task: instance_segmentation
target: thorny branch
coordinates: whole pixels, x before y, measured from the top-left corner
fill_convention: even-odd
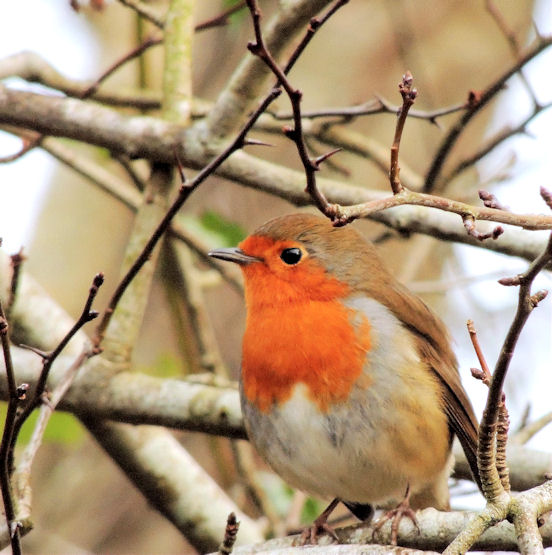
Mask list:
[[[147,260],[160,239],[168,229],[174,217],[194,190],[236,151],[249,144],[258,144],[258,141],[251,141],[245,138],[260,116],[265,112],[267,108],[281,93],[278,85],[282,76],[286,81],[284,72],[279,70],[279,82],[272,88],[246,122],[233,141],[217,156],[208,164],[190,181],[183,181],[177,197],[152,235],[139,256],[131,266],[126,274],[120,282],[111,298],[98,326],[93,340],[95,347],[99,348],[112,315],[125,290]],[[284,71],[289,71],[298,57],[298,53],[302,52],[309,41],[302,41],[291,55]],[[255,4],[253,0],[247,3],[253,7],[253,14],[257,13],[257,26],[261,14],[255,11]],[[344,4],[345,0],[340,0],[339,5]],[[325,21],[328,17],[328,13],[321,21]],[[336,10],[330,10],[330,14]],[[178,159],[176,163],[180,166]],[[274,66],[278,66],[274,61]],[[260,37],[260,28],[258,30]]]
[[[504,285],[518,285],[519,289],[517,310],[504,342],[490,382],[487,400],[480,426],[477,458],[483,491],[488,505],[470,522],[445,551],[445,555],[454,555],[467,552],[483,532],[499,522],[507,518],[514,522],[519,550],[523,553],[542,553],[543,547],[537,524],[538,517],[552,509],[551,492],[552,482],[548,481],[541,485],[515,496],[510,496],[505,462],[502,458],[504,449],[506,429],[501,431],[502,438],[497,435],[501,409],[503,405],[503,384],[521,332],[531,312],[546,297],[547,291],[541,291],[531,294],[532,283],[538,273],[548,265],[552,259],[552,235],[551,233],[546,249],[529,267],[526,272],[515,277],[499,280]],[[502,426],[507,428],[507,421],[503,421]],[[484,379],[488,380],[488,375],[483,374]]]
[[[401,110],[401,106],[394,105],[384,98],[380,96],[376,97],[362,104],[358,105],[340,108],[332,108],[314,111],[302,111],[302,119],[338,118],[346,123],[357,117],[380,114],[391,114],[397,116]],[[439,109],[429,111],[415,110],[409,110],[408,115],[412,118],[425,120],[432,124],[437,125],[437,120],[444,116],[462,111],[469,107],[469,100],[455,105]],[[293,118],[293,114],[285,113],[277,113],[266,111],[277,120],[288,120]]]
[[[207,165],[190,181],[182,183],[177,197],[149,239],[141,253],[129,269],[118,285],[110,300],[108,305],[96,330],[93,340],[95,348],[100,348],[105,332],[117,305],[127,287],[147,261],[159,240],[168,229],[174,217],[194,190],[208,177],[233,153],[247,144],[246,136],[256,121],[272,101],[279,96],[280,90],[273,89],[265,98],[251,116],[233,141],[215,158]]]
[[[22,394],[17,385],[11,356],[8,331],[9,331],[8,323],[5,317],[3,306],[0,301],[0,334],[9,392],[8,404],[0,448],[0,483],[7,525],[10,535],[12,555],[21,555],[20,528],[16,518],[16,511],[12,492],[10,455],[12,443],[15,432],[15,423],[16,415]]]
[[[46,385],[51,368],[55,361],[74,335],[87,323],[94,319],[98,316],[98,312],[91,310],[92,305],[99,289],[103,283],[104,277],[102,273],[98,273],[94,278],[86,301],[83,309],[79,318],[65,336],[59,343],[54,350],[49,353],[44,353],[28,346],[33,351],[42,357],[43,363],[42,369],[33,392],[25,406],[17,416],[14,422],[14,432],[11,439],[10,450],[10,457],[13,457],[13,449],[19,433],[23,425],[34,409],[38,407],[41,402],[48,402],[45,396]],[[87,356],[92,356],[99,351],[93,350]]]
[[[307,182],[306,190],[320,211],[333,220],[336,216],[335,205],[330,204],[321,190],[317,187],[315,174],[323,161],[341,149],[338,149],[314,159],[309,156],[307,145],[303,134],[301,108],[301,102],[302,94],[300,90],[293,87],[287,77],[288,73],[316,32],[336,11],[348,2],[348,0],[339,0],[319,19],[312,17],[308,31],[303,39],[292,54],[289,61],[283,70],[278,65],[265,45],[260,24],[261,14],[255,0],[247,0],[247,5],[251,13],[255,35],[255,42],[248,43],[248,49],[265,62],[277,78],[276,87],[283,87],[289,98],[293,113],[294,128],[284,128],[285,135],[295,143],[304,168]]]
[[[539,37],[536,42],[524,55],[520,55],[517,61],[486,89],[482,92],[477,94],[471,105],[452,127],[443,139],[426,174],[425,179],[424,192],[429,192],[435,188],[444,164],[447,159],[450,152],[457,142],[462,132],[473,118],[482,109],[501,91],[508,80],[531,60],[552,44],[552,37]]]
[[[108,68],[93,82],[80,91],[75,97],[84,100],[94,96],[103,82],[125,64],[134,59],[140,56],[147,50],[152,47],[163,43],[163,37],[154,37],[152,36],[147,38],[139,45],[116,61]],[[194,28],[196,32],[227,24],[230,16],[243,8],[246,2],[240,2],[216,16],[205,21],[198,23]],[[44,138],[45,134],[39,133],[30,138],[24,140],[24,144],[18,152],[0,158],[0,163],[10,163],[20,158],[36,147],[40,146]],[[134,0],[118,0],[122,3],[135,10],[146,19],[161,29],[164,27],[164,22],[157,18],[150,9],[141,2],[137,2]]]

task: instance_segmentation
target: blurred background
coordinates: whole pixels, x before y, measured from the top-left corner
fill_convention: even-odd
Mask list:
[[[399,105],[397,85],[406,69],[411,70],[419,93],[415,109],[432,110],[463,102],[470,90],[482,90],[517,58],[484,1],[368,0],[349,3],[322,29],[290,75],[293,84],[302,90],[304,111],[363,103],[378,94]],[[102,309],[119,276],[119,269],[132,220],[131,211],[38,148],[15,162],[0,166],[0,233],[5,251],[12,253],[24,247],[25,267],[72,316],[79,315],[91,276],[101,269],[108,279],[96,306]],[[34,531],[24,539],[25,553],[157,553],[194,552],[179,533],[148,505],[72,416],[63,415],[53,420],[33,474]],[[517,289],[499,286],[495,280],[525,270],[527,262],[476,248],[449,244],[424,236],[400,237],[377,224],[366,221],[354,223],[370,239],[379,240],[382,255],[398,276],[441,315],[453,335],[464,381],[479,415],[487,391],[470,377],[469,368],[477,365],[465,326],[467,318],[474,320],[489,364],[493,365],[516,308]],[[116,1],[99,2],[101,10],[82,2],[76,12],[68,0],[5,2],[0,20],[0,58],[24,50],[36,51],[64,75],[74,79],[92,79],[135,46],[154,29]],[[469,202],[478,203],[477,189],[490,189],[514,212],[542,212],[546,209],[539,195],[539,186],[550,187],[552,115],[546,110],[529,125],[526,133],[510,139],[454,182],[445,194]],[[186,225],[210,247],[233,244],[270,217],[298,210],[286,201],[212,177],[190,199],[183,209]],[[514,429],[528,414],[534,419],[550,410],[552,343],[550,299],[533,313],[523,333],[505,388]],[[195,368],[194,353],[185,336],[186,324],[175,325],[174,304],[179,302],[169,267],[160,263],[141,339],[133,354],[136,369],[158,375],[185,375]],[[244,9],[223,26],[195,35],[193,96],[214,101],[241,59],[247,55],[245,45],[252,36],[250,21]],[[498,130],[518,124],[530,110],[530,99],[521,80],[514,76],[503,93],[473,123],[453,152],[452,161],[461,159]],[[227,285],[206,290],[206,301],[222,357],[233,378],[237,378],[244,319],[243,298]],[[245,500],[243,489],[239,486],[229,440],[182,432],[178,436],[194,456],[238,502]],[[401,163],[423,176],[454,115],[439,119],[439,125],[409,118],[401,146]],[[524,47],[535,37],[535,27],[543,34],[552,32],[552,3],[548,0],[514,2],[497,0],[495,6]],[[162,50],[158,46],[108,79],[108,86],[160,88]],[[336,167],[326,164],[321,174],[343,176],[344,167],[352,180],[372,189],[388,190],[386,175],[371,162],[345,152],[335,157]],[[527,67],[525,74],[540,102],[552,101],[549,83],[552,52],[546,51]],[[358,118],[351,127],[386,145],[391,145],[395,120],[390,114]],[[301,166],[293,146],[284,136],[253,134],[274,144],[259,155],[299,170]],[[264,485],[277,496],[276,506],[285,514],[296,497],[266,474]],[[125,178],[106,152],[69,141],[69,145]],[[201,22],[228,7],[229,3],[209,0],[196,3],[195,20]],[[2,156],[18,151],[20,141],[2,132],[0,150]],[[544,430],[530,445],[549,450],[551,436]],[[456,508],[481,501],[476,496],[455,499]],[[45,90],[13,77],[9,86]],[[277,3],[259,1],[268,19]],[[550,273],[540,277],[538,287],[551,288]],[[162,15],[166,9],[162,0],[148,3]],[[278,100],[278,111],[290,110],[284,96]],[[135,171],[147,176],[147,165],[138,163]]]

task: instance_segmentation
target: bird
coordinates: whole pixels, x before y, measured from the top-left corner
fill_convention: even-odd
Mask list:
[[[242,347],[240,395],[246,434],[262,458],[291,486],[332,502],[303,534],[303,543],[316,543],[318,535],[326,532],[338,539],[327,519],[340,500],[362,521],[373,516],[373,507],[397,506],[399,517],[430,506],[440,510],[450,510],[448,480],[453,465],[451,447],[454,436],[458,436],[476,481],[480,486],[477,467],[478,422],[462,383],[446,326],[422,301],[394,278],[374,248],[352,225],[337,227],[325,217],[296,212],[269,220],[235,247],[211,250],[209,256],[238,264],[244,275],[246,321]],[[394,522],[394,542],[398,522]]]

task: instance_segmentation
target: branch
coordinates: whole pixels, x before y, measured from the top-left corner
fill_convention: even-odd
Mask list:
[[[55,130],[57,135],[84,141],[118,152],[122,152],[131,158],[139,157],[172,163],[175,152],[183,165],[201,169],[220,148],[198,149],[196,145],[202,145],[204,138],[201,129],[194,127],[183,131],[178,125],[147,117],[127,117],[103,106],[87,104],[75,99],[54,97],[12,90],[0,85],[0,123],[8,123],[44,132]],[[422,207],[426,202],[421,195],[416,203],[421,207],[404,207],[384,212],[369,211],[365,216],[399,230],[425,233],[441,239],[451,240],[532,259],[542,250],[542,239],[514,234],[510,231],[495,242],[480,242],[467,235],[461,223],[442,214],[434,214]],[[298,205],[307,205],[310,199],[304,192],[304,173],[291,170],[259,159],[242,152],[238,152],[217,169],[218,174],[241,184],[276,195]],[[368,190],[360,184],[350,184],[330,179],[318,179],[318,185],[330,202],[353,206],[368,201],[381,200],[382,193]],[[470,212],[474,207],[460,203],[455,205],[460,211]],[[395,195],[392,206],[399,205],[400,195]],[[490,209],[476,208],[481,214]],[[490,221],[495,213],[486,212]]]
[[[443,182],[448,182],[459,175],[467,169],[474,166],[480,160],[509,138],[517,134],[526,133],[528,124],[538,115],[544,111],[552,107],[552,103],[548,103],[543,105],[536,105],[530,114],[520,123],[514,127],[506,127],[485,143],[480,149],[470,156],[465,158],[456,164],[456,165],[447,175],[443,177]]]
[[[287,94],[291,103],[294,117],[294,129],[283,129],[287,137],[295,142],[299,156],[304,168],[307,182],[306,191],[312,198],[319,210],[331,219],[335,219],[336,213],[316,184],[315,172],[319,170],[320,163],[337,151],[315,159],[310,159],[302,128],[301,105],[302,92],[293,87],[288,79],[287,74],[306,47],[318,29],[340,8],[349,0],[337,0],[334,4],[320,20],[312,18],[308,31],[291,56],[286,66],[283,70],[279,67],[271,53],[266,46],[260,24],[261,15],[255,0],[247,0],[247,5],[251,13],[255,35],[255,42],[248,43],[248,49],[265,63],[277,78],[276,87],[283,87]]]
[[[302,119],[339,118],[345,122],[349,122],[357,117],[380,114],[391,114],[397,116],[401,110],[401,106],[393,104],[381,96],[376,97],[362,104],[348,107],[338,108],[331,108],[314,111],[302,111]],[[425,120],[432,124],[437,124],[437,119],[441,117],[467,109],[469,105],[468,101],[455,105],[430,111],[414,110],[409,110],[409,117],[416,119],[420,119]],[[277,113],[269,112],[277,120],[289,120],[293,118],[293,113]]]
[[[467,512],[440,512],[431,508],[416,512],[419,532],[409,519],[401,519],[399,526],[398,547],[390,547],[391,523],[386,523],[379,534],[374,538],[374,525],[359,524],[335,530],[339,538],[339,545],[331,545],[332,540],[326,536],[320,537],[318,546],[308,546],[305,551],[310,554],[342,553],[356,555],[369,553],[398,555],[410,553],[410,549],[432,550],[441,552],[475,515]],[[474,546],[474,550],[497,551],[517,551],[517,545],[513,526],[505,521],[486,531]],[[279,555],[289,554],[298,536],[288,536],[267,541],[260,546],[250,546],[234,549],[234,555],[246,555],[256,553]],[[546,546],[552,545],[552,525],[548,522],[540,529]],[[376,539],[382,546],[374,545]]]
[[[444,164],[450,152],[456,143],[461,134],[473,117],[493,99],[503,88],[505,83],[516,73],[529,62],[552,44],[552,36],[547,37],[540,37],[532,47],[501,75],[486,89],[475,98],[467,110],[451,128],[442,141],[427,172],[425,179],[424,192],[430,192],[436,185]]]
[[[224,534],[226,518],[230,512],[235,512],[240,522],[240,533],[237,544],[260,542],[263,538],[261,526],[238,509],[235,504],[168,431],[161,428],[127,426],[122,424],[106,424],[94,418],[83,418],[84,422],[99,443],[123,470],[125,474],[146,497],[155,509],[159,511],[178,528],[190,543],[200,552],[216,549]]]
[[[0,302],[0,339],[2,346],[8,389],[8,404],[0,448],[0,484],[7,527],[9,531],[12,555],[21,555],[20,526],[16,519],[16,511],[12,491],[11,478],[11,458],[13,439],[16,432],[15,428],[16,414],[22,396],[18,389],[13,366],[10,348],[8,331],[9,329],[2,305]]]
[[[542,542],[536,521],[545,513],[552,510],[552,482],[547,475],[547,481],[543,484],[514,497],[506,489],[507,482],[501,482],[497,462],[499,454],[498,449],[505,439],[497,436],[497,426],[503,398],[503,383],[518,340],[522,330],[531,312],[546,295],[546,291],[540,291],[532,295],[531,290],[532,283],[536,276],[552,259],[552,233],[545,250],[531,265],[526,272],[515,277],[499,280],[504,285],[520,285],[517,311],[504,342],[491,379],[487,400],[480,425],[477,457],[479,472],[487,505],[462,531],[447,548],[444,553],[450,555],[464,553],[470,549],[481,533],[503,520],[508,519],[514,523],[518,546],[522,553],[542,553]]]
[[[403,103],[400,111],[398,115],[394,138],[391,148],[391,157],[389,171],[389,179],[392,191],[395,195],[399,193],[403,190],[399,176],[399,149],[405,122],[410,108],[413,104],[417,95],[417,90],[412,88],[413,76],[408,70],[403,77],[399,87],[399,91],[403,99]]]
[[[531,230],[547,230],[552,229],[552,216],[543,215],[515,214],[502,210],[484,207],[477,207],[461,202],[442,197],[407,190],[403,188],[400,192],[391,197],[387,197],[367,202],[359,205],[345,206],[338,207],[339,219],[345,222],[359,218],[369,216],[377,212],[391,208],[404,205],[424,206],[454,213],[462,217],[462,221],[468,221],[467,227],[472,228],[472,224],[477,220],[490,221],[512,225]],[[496,238],[503,233],[496,230],[490,235]],[[472,232],[471,235],[481,241],[481,236]]]
[[[35,408],[37,408],[43,401],[43,397],[51,368],[58,357],[70,341],[84,325],[94,319],[98,316],[98,312],[91,310],[92,304],[96,296],[99,289],[103,283],[104,277],[102,273],[98,273],[94,278],[86,302],[79,318],[54,349],[49,353],[42,353],[42,369],[39,376],[32,394],[25,406],[18,414],[14,424],[14,430],[11,447],[14,447],[19,433],[23,425]],[[97,354],[97,352],[92,351],[90,355]],[[33,347],[33,352],[38,352]]]
[[[244,114],[248,113],[265,86],[266,78],[271,74],[267,66],[255,57],[246,56],[235,71],[224,90],[218,96],[204,123],[204,133],[209,137],[216,139],[229,136],[241,123]],[[332,0],[295,0],[297,1],[283,3],[268,24],[264,34],[265,43],[272,56],[277,59],[296,35],[319,11],[332,2]]]

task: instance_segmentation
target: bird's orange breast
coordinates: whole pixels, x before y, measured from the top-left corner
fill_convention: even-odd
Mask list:
[[[352,387],[361,376],[370,346],[370,325],[366,318],[359,319],[342,301],[348,292],[347,286],[330,277],[319,274],[324,270],[309,266],[299,269],[297,280],[285,281],[277,278],[261,264],[254,264],[244,268],[248,312],[243,344],[242,371],[243,391],[248,401],[253,403],[262,411],[267,411],[275,403],[283,403],[291,397],[294,387],[300,383],[305,385],[310,396],[322,411],[326,411],[332,403],[345,401]],[[369,379],[363,375],[360,383],[365,387],[369,385]]]

